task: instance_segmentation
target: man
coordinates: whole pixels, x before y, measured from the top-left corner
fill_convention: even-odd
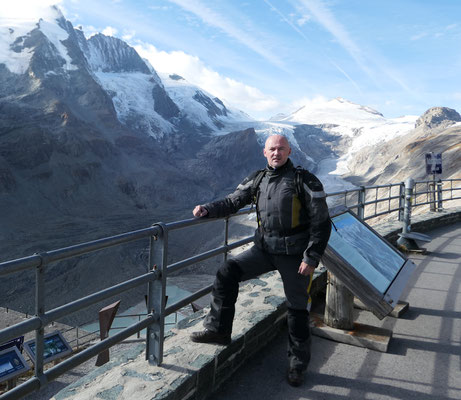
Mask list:
[[[282,277],[288,308],[287,317],[289,337],[288,355],[289,365],[287,377],[289,384],[296,386],[301,385],[310,359],[310,349],[309,308],[310,304],[309,289],[312,276],[327,245],[331,229],[331,223],[322,184],[314,175],[304,170],[296,170],[289,158],[291,149],[287,139],[280,135],[273,135],[267,139],[263,153],[268,163],[266,170],[254,172],[242,182],[235,191],[224,199],[203,205],[197,205],[192,212],[195,217],[221,217],[234,213],[247,204],[255,201],[258,218],[258,227],[255,233],[254,246],[224,263],[217,273],[212,292],[211,309],[204,322],[205,331],[191,333],[191,341],[225,345],[231,342],[232,326],[240,282],[277,269]]]

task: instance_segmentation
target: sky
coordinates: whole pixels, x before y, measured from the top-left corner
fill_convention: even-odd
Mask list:
[[[125,40],[160,73],[178,74],[234,107],[241,109],[257,119],[265,120],[278,113],[289,113],[304,105],[324,102],[336,97],[374,108],[388,118],[410,115],[420,115],[433,106],[443,106],[461,110],[461,0],[187,0],[16,0],[3,3],[0,7],[0,18],[39,18],[51,4],[56,4],[75,27],[81,27],[87,37],[98,32]]]

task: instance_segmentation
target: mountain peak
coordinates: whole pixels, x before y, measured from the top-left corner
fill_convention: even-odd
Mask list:
[[[147,65],[133,48],[120,39],[111,36],[107,36],[101,33],[97,33],[88,40],[88,49],[85,54],[93,70],[105,72],[140,72],[146,74],[150,74],[151,72]]]
[[[440,127],[444,128],[457,122],[461,122],[461,117],[459,113],[455,110],[450,108],[444,107],[432,107],[425,112],[415,123],[415,129],[421,126],[424,128],[431,128]]]
[[[71,63],[66,49],[62,42],[66,40],[69,34],[68,29],[67,22],[59,8],[55,6],[51,6],[42,9],[40,18],[30,18],[26,15],[13,18],[7,19],[7,25],[0,26],[0,64],[4,64],[10,72],[17,74],[24,74],[29,67],[33,54],[35,48],[41,43],[40,32],[46,37],[51,45],[50,48],[51,53],[57,53],[64,61],[63,66],[67,69],[74,69]]]
[[[169,78],[173,80],[178,81],[182,80],[185,81],[185,79],[181,76],[177,74],[171,74],[170,73]]]
[[[333,99],[327,100],[323,98],[313,100],[307,103],[284,119],[285,121],[290,122],[304,124],[322,124],[326,123],[333,124],[342,124],[345,122],[355,125],[373,121],[381,121],[385,119],[382,114],[370,107],[357,104],[345,99],[341,97],[338,97]]]

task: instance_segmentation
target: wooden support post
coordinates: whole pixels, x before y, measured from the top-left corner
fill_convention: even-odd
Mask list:
[[[342,343],[363,347],[382,352],[386,352],[392,335],[392,331],[385,329],[353,322],[354,295],[333,275],[328,271],[327,280],[326,305],[323,320],[321,316],[314,314],[311,315],[311,330],[314,335],[333,340]]]
[[[347,330],[352,330],[354,327],[353,315],[354,305],[354,296],[351,291],[344,286],[334,275],[328,272],[327,278],[326,303],[324,317],[324,323],[333,328]]]

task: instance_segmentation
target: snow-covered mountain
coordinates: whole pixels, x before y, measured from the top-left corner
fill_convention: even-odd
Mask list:
[[[354,186],[342,179],[342,175],[349,173],[348,164],[360,150],[366,147],[384,143],[394,138],[405,135],[414,129],[417,116],[408,116],[392,119],[386,118],[377,111],[369,107],[356,104],[342,98],[336,98],[329,100],[319,100],[306,104],[290,114],[277,114],[268,121],[255,124],[255,128],[261,145],[269,134],[282,134],[288,137],[292,145],[292,149],[297,162],[314,171],[322,181],[328,191],[338,191]]]
[[[215,131],[225,128],[229,131],[230,125],[234,131],[238,125],[243,123],[246,127],[249,122],[255,121],[252,118],[242,111],[227,106],[218,98],[213,96],[202,89],[188,82],[182,77],[173,73],[171,74],[160,74],[162,82],[167,92],[172,99],[189,119],[193,120],[193,124],[199,128],[211,131]]]
[[[300,125],[313,125],[322,126],[331,133],[350,138],[351,140],[348,152],[353,153],[366,146],[389,140],[399,136],[404,135],[414,128],[418,116],[407,116],[391,119],[386,118],[379,112],[369,107],[360,105],[338,97],[334,99],[326,101],[319,101],[313,102],[300,108],[288,116],[283,116],[278,122],[293,126]]]
[[[157,139],[161,139],[170,134],[187,130],[199,133],[211,133],[222,130],[228,132],[232,130],[227,124],[251,119],[246,115],[238,110],[226,108],[222,101],[187,83],[183,80],[175,80],[173,75],[164,77],[170,92],[165,91],[164,83],[149,63],[141,58],[133,48],[120,39],[99,34],[86,39],[82,30],[74,28],[56,7],[51,7],[47,17],[35,23],[28,21],[13,21],[14,25],[0,26],[0,65],[4,65],[8,72],[17,75],[27,74],[42,80],[33,82],[38,86],[48,79],[53,79],[58,75],[69,78],[74,74],[87,74],[103,90],[110,100],[120,123],[131,129],[147,134]]]

